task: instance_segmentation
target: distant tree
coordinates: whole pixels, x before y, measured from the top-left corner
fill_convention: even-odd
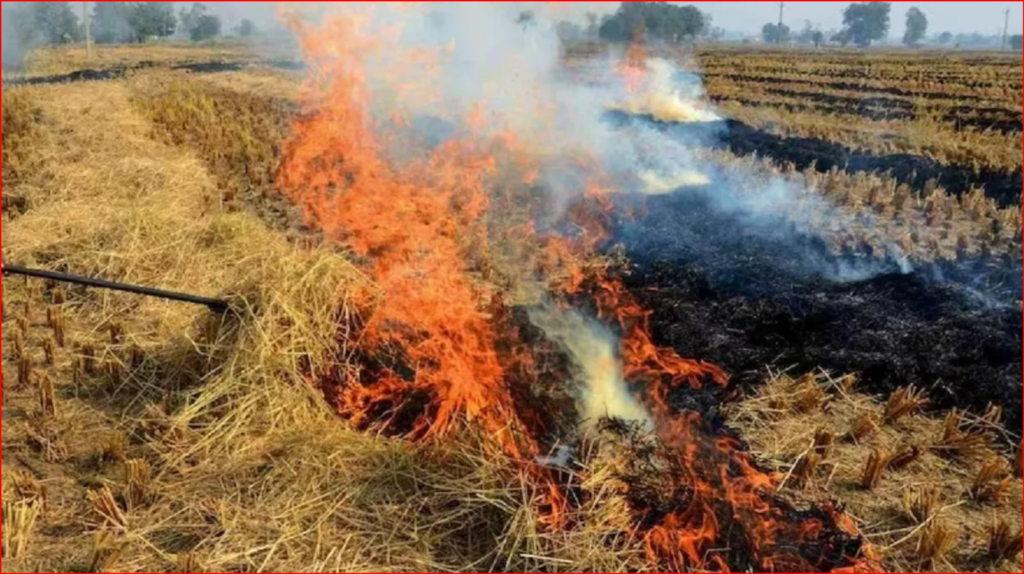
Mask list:
[[[27,29],[19,31],[18,35],[26,40],[25,45],[38,41],[53,45],[70,43],[79,39],[81,35],[78,19],[68,2],[33,2],[28,4],[28,11],[23,18],[23,25],[29,25]]]
[[[1024,47],[1024,36],[1020,35],[1016,35],[1011,38],[1010,43],[1013,50],[1020,52]]]
[[[238,27],[238,35],[244,38],[248,38],[257,35],[257,29],[255,25],[251,20],[247,19],[243,19],[240,23]]]
[[[790,39],[791,31],[789,27],[784,24],[768,23],[763,26],[761,34],[764,41],[769,44],[779,44],[788,43]]]
[[[196,42],[209,39],[218,36],[221,31],[221,20],[216,16],[208,13],[205,5],[201,3],[194,3],[189,10],[182,10],[179,17],[181,30],[192,40]]]
[[[672,16],[672,25],[670,29],[665,31],[667,36],[674,37],[677,42],[687,38],[696,38],[701,36],[711,27],[711,16],[702,12],[697,8],[691,5],[679,7],[670,4],[669,12]]]
[[[202,3],[197,2],[187,9],[183,8],[179,11],[178,22],[180,35],[185,36],[191,36],[191,33],[197,24],[199,19],[207,14],[207,7]]]
[[[820,47],[824,42],[825,35],[821,30],[815,27],[813,23],[809,21],[805,21],[803,30],[797,35],[797,43],[804,45],[813,45],[816,47]]]
[[[200,17],[194,22],[190,34],[190,39],[195,42],[211,39],[220,35],[222,24],[220,18],[216,16],[207,14]]]
[[[850,4],[844,11],[844,25],[850,36],[851,41],[861,48],[869,47],[872,42],[884,39],[889,31],[890,21],[891,4],[887,2],[862,2]]]
[[[136,41],[144,41],[151,38],[166,38],[172,36],[176,30],[177,21],[173,11],[173,2],[138,2],[131,4],[128,16],[128,22],[134,33]]]
[[[911,46],[918,45],[927,33],[928,21],[925,13],[916,7],[911,7],[906,14],[906,28],[903,40],[904,45]]]
[[[614,42],[630,42],[636,37],[638,31],[643,31],[645,35],[653,39],[675,44],[702,36],[710,27],[710,18],[692,5],[682,6],[665,2],[623,2],[615,14],[604,18],[599,29],[599,34],[602,39]]]
[[[124,43],[131,42],[134,38],[134,33],[132,27],[128,22],[132,7],[128,2],[95,2],[91,18],[91,32],[95,42],[101,44]]]
[[[849,30],[844,29],[833,34],[830,39],[831,42],[837,43],[845,47],[852,41],[852,36]]]
[[[954,38],[953,34],[947,31],[942,33],[938,36],[937,41],[939,44],[944,46],[950,44]]]

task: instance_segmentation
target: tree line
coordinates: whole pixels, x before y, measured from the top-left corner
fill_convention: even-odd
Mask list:
[[[675,44],[694,41],[698,39],[719,39],[726,34],[723,29],[713,26],[712,17],[693,6],[664,2],[623,2],[615,13],[599,16],[595,13],[588,13],[584,25],[563,21],[556,24],[556,31],[563,41],[600,40],[619,43],[630,42],[640,35],[647,40]],[[892,5],[888,2],[859,2],[848,5],[843,11],[843,25],[840,30],[826,32],[806,21],[802,30],[794,31],[784,23],[767,23],[761,30],[762,39],[767,43],[822,46],[827,43],[865,48],[887,37],[890,30]],[[908,46],[918,46],[926,41],[929,25],[927,16],[920,8],[912,7],[907,11],[903,43]],[[978,35],[954,35],[947,32],[929,39],[935,43],[945,45],[951,44],[980,47],[997,47],[1000,40]],[[1013,50],[1021,50],[1019,35],[1008,39]]]
[[[807,21],[802,32],[795,35],[785,23],[769,23],[762,26],[761,37],[764,42],[772,44],[786,44],[793,43],[820,46],[827,41],[844,46],[852,45],[865,48],[887,37],[891,26],[891,4],[887,2],[861,2],[851,4],[843,11],[843,26],[841,30],[826,34]],[[926,14],[919,7],[911,7],[905,15],[905,28],[902,43],[909,47],[917,47],[928,41],[941,45],[962,45],[980,47],[993,47],[999,44],[999,38],[973,34],[954,35],[946,31],[927,40],[929,22]],[[1017,51],[1022,50],[1020,35],[1009,38],[1010,47]]]
[[[210,13],[205,4],[197,3],[175,14],[173,2],[94,2],[90,16],[90,29],[92,40],[99,44],[136,43],[173,37],[189,38],[193,41],[202,41],[222,35],[222,21],[217,15]],[[18,42],[23,46],[43,44],[58,45],[79,42],[85,39],[85,26],[68,2],[23,2],[5,11],[4,17],[9,19],[9,29],[16,32]],[[235,32],[240,36],[247,37],[257,34],[255,23],[247,19],[241,21]]]

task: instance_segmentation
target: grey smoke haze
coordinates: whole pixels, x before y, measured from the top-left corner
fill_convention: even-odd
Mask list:
[[[0,21],[2,21],[2,58],[2,65],[4,70],[17,69],[21,65],[24,55],[24,48],[18,40],[16,31],[13,26],[12,19],[8,17],[11,9],[13,8],[12,3],[5,1],[0,9]]]

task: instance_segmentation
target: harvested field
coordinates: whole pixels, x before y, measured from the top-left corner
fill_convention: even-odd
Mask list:
[[[4,262],[223,298],[229,312],[6,275],[3,280],[3,427],[4,571],[547,572],[793,571],[1013,572],[1021,569],[1022,224],[1020,172],[1020,59],[994,55],[709,50],[688,54],[611,48],[544,53],[554,69],[536,68],[536,55],[498,67],[481,45],[408,46],[372,21],[341,16],[298,26],[302,54],[234,44],[103,47],[90,61],[77,49],[39,50],[3,93]],[[417,14],[395,10],[394,19],[415,26]],[[464,7],[485,20],[493,7]],[[695,77],[707,94],[686,91]]]

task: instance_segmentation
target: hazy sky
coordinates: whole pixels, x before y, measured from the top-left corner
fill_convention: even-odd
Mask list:
[[[893,2],[891,36],[902,36],[906,12],[912,5],[921,8],[928,16],[930,34],[948,31],[955,33],[981,32],[987,34],[1001,34],[1005,10],[1010,9],[1010,34],[1022,33],[1022,2],[977,2],[963,1],[959,2]],[[713,16],[715,25],[731,31],[758,33],[765,23],[777,21],[779,2],[679,2],[683,4],[693,4]],[[848,2],[786,2],[785,19],[792,29],[800,29],[806,19],[825,29],[841,28],[841,12]],[[241,3],[226,2],[205,2],[216,12],[222,15],[230,27],[246,16],[265,26],[274,21],[275,4],[271,2]],[[604,13],[613,11],[619,6],[619,2],[581,2],[577,3],[564,3],[559,7],[546,6],[537,11],[562,11],[581,16],[588,11]],[[538,6],[539,2],[522,2],[530,7]],[[189,6],[192,2],[178,2],[178,6]]]
[[[929,33],[940,33],[946,31],[957,33],[965,32],[1002,33],[1005,11],[1010,8],[1010,34],[1020,34],[1022,30],[1022,2],[893,2],[890,35],[902,35],[906,13],[910,7],[917,6],[926,13],[929,21]],[[777,21],[779,8],[778,2],[689,2],[714,17],[715,25],[731,30],[750,32],[758,32],[765,23]],[[840,28],[842,24],[842,11],[849,2],[785,2],[785,19],[792,29],[801,28],[805,20],[809,20],[825,29]]]
[[[1001,33],[1005,10],[1011,9],[1010,34],[1019,34],[1022,30],[1022,2],[959,2],[893,2],[891,36],[902,36],[907,9],[915,5],[928,15],[930,33],[951,32],[981,32],[986,34]],[[693,4],[713,16],[715,25],[734,31],[757,33],[765,23],[777,21],[779,2],[682,2],[682,4]],[[842,23],[842,10],[849,2],[786,2],[785,20],[793,29],[801,28],[806,19],[825,29],[840,28]],[[230,20],[238,20],[245,16],[257,21],[266,21],[273,18],[274,8],[272,3],[256,3],[208,2],[207,4]],[[615,11],[619,2],[583,2],[569,4],[563,8],[570,13],[581,15],[587,11],[604,12]],[[537,4],[532,1],[523,4]]]

